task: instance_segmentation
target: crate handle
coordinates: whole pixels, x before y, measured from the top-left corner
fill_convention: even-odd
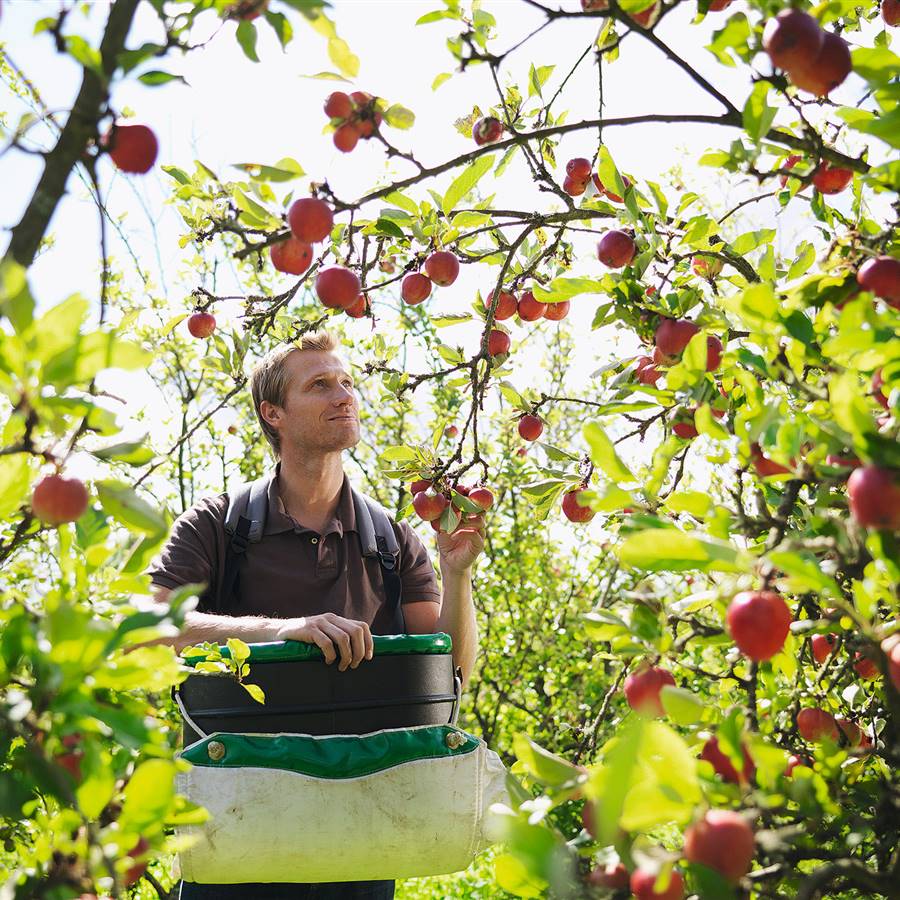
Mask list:
[[[462,672],[461,667],[457,666],[454,675],[454,699],[449,724],[456,726],[459,712],[462,689]]]
[[[178,708],[183,718],[183,721],[196,733],[205,739],[209,736],[193,719],[188,713],[183,701],[179,687],[172,686],[172,697]]]

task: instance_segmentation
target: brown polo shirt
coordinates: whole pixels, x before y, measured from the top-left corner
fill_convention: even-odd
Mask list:
[[[200,602],[197,610],[226,615],[257,615],[287,618],[332,612],[343,617],[368,623],[373,634],[402,633],[405,629],[396,610],[388,609],[380,562],[377,558],[364,558],[356,527],[356,518],[349,481],[345,476],[336,513],[321,535],[301,525],[287,514],[279,492],[277,476],[271,480],[268,495],[268,515],[261,541],[250,545],[241,564],[239,601],[226,600],[222,608],[216,608],[214,599]],[[166,545],[150,571],[153,584],[172,589],[187,583],[209,583],[211,598],[224,576],[226,538],[224,527],[228,494],[202,500],[176,519]],[[402,584],[402,603],[441,599],[435,573],[425,545],[406,521],[392,524],[400,548],[399,568]]]

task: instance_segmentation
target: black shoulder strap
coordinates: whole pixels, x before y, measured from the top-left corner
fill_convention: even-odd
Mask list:
[[[356,523],[364,557],[377,556],[381,564],[388,606],[402,612],[402,584],[399,572],[399,546],[393,529],[391,517],[380,503],[351,487],[356,517]]]
[[[238,596],[240,564],[249,545],[261,539],[268,512],[268,490],[273,474],[269,474],[252,482],[240,485],[229,497],[224,526],[226,539],[226,555],[223,579],[218,591],[218,608],[222,609],[225,602]]]

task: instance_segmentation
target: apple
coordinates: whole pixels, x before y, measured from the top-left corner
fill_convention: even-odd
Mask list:
[[[781,650],[789,632],[792,619],[790,610],[781,596],[773,591],[744,591],[735,596],[728,608],[726,617],[729,631],[736,644],[743,654],[752,660],[760,661],[769,659]]]
[[[809,760],[799,756],[792,754],[789,758],[785,769],[783,773],[784,777],[792,777],[793,771],[797,766],[805,766],[811,768]]]
[[[852,62],[849,47],[842,37],[830,31],[825,31],[822,46],[816,55],[789,68],[787,73],[792,83],[797,87],[817,96],[824,97],[843,82],[852,70]]]
[[[324,110],[327,116],[332,119],[339,119],[344,120],[350,117],[353,112],[353,102],[347,93],[340,91],[335,91],[326,98],[324,105]]]
[[[316,243],[325,239],[331,232],[333,225],[333,211],[325,202],[317,198],[310,197],[296,200],[291,205],[288,211],[288,222],[294,236],[299,240],[305,243]]]
[[[872,747],[872,742],[868,735],[864,732],[856,722],[841,718],[836,718],[835,723],[840,731],[847,746],[851,749],[863,749]]]
[[[900,693],[900,634],[894,634],[884,639],[881,644],[881,648],[888,660],[888,671],[890,679],[895,689]]]
[[[586,191],[587,181],[577,179],[567,175],[563,181],[562,188],[565,193],[573,197],[582,195]]]
[[[793,154],[788,156],[783,165],[782,168],[787,169],[792,169],[797,163],[801,161],[803,157],[800,155]],[[788,177],[787,175],[781,175],[779,180],[782,188],[787,185]]]
[[[333,142],[335,147],[340,151],[344,153],[352,152],[356,147],[360,137],[360,131],[356,124],[348,122],[339,126],[335,131],[333,135]]]
[[[136,174],[145,174],[154,166],[158,153],[158,141],[153,131],[147,125],[116,122],[105,135],[101,143],[118,169],[124,172]]]
[[[517,309],[519,318],[523,321],[535,321],[543,317],[547,308],[547,304],[537,301],[534,297],[532,291],[524,291],[518,301]]]
[[[401,285],[401,296],[404,302],[410,305],[416,305],[422,302],[430,295],[432,287],[432,282],[426,275],[419,273],[411,273],[404,278]]]
[[[570,307],[570,302],[569,300],[554,302],[547,302],[544,314],[544,319],[555,321],[559,321],[567,317]]]
[[[524,440],[531,441],[537,440],[543,432],[543,425],[542,421],[539,417],[532,415],[523,415],[518,422],[518,433]]]
[[[831,466],[858,469],[863,463],[857,458],[835,454],[828,454],[825,460],[826,464]]]
[[[812,181],[813,185],[823,194],[830,195],[840,193],[851,183],[853,176],[852,170],[830,166],[827,161],[823,161],[814,174]]]
[[[684,319],[675,320],[666,318],[661,321],[656,330],[654,338],[656,347],[664,357],[679,357],[693,336],[698,333],[700,329],[694,322]]]
[[[693,422],[693,412],[689,410],[680,410],[676,415],[676,419],[673,424],[672,431],[681,439],[689,440],[697,437],[699,433]]]
[[[354,303],[344,309],[346,314],[354,318],[360,318],[365,317],[368,311],[368,307],[366,295],[361,292]]]
[[[312,260],[312,248],[310,244],[302,242],[292,236],[273,245],[270,248],[270,255],[273,266],[278,271],[289,274],[300,275],[308,269]]]
[[[448,506],[448,501],[445,495],[434,491],[432,487],[417,493],[413,496],[413,505],[416,513],[424,520],[429,521],[433,521],[439,518]]]
[[[654,363],[652,358],[644,356],[639,358],[638,364],[635,371],[635,377],[641,384],[654,386],[659,379],[664,374]]]
[[[619,203],[623,203],[623,197],[616,194],[605,187],[597,174],[593,174],[592,179],[598,193],[606,196],[611,202]],[[621,176],[624,185],[626,189],[632,185],[631,180],[626,176]]]
[[[494,498],[493,493],[487,488],[482,486],[478,486],[471,489],[468,494],[469,499],[483,510],[486,511],[490,509],[494,502]]]
[[[562,511],[568,520],[577,523],[585,523],[590,521],[595,515],[594,511],[588,506],[579,505],[578,498],[580,494],[587,488],[579,487],[565,493],[562,499]]]
[[[755,768],[753,761],[744,745],[742,744],[743,765],[740,774],[735,768],[730,758],[720,750],[717,738],[713,736],[705,744],[700,754],[700,758],[710,763],[723,781],[735,784],[748,783],[753,779]]]
[[[632,873],[630,880],[630,887],[635,900],[681,900],[684,896],[684,889],[683,878],[676,869],[671,872],[668,885],[665,889],[655,890],[655,884],[658,878],[657,873],[639,869]]]
[[[432,282],[440,286],[448,286],[453,284],[459,275],[460,267],[459,261],[454,254],[447,251],[436,251],[429,256],[424,264],[425,272]]]
[[[426,490],[432,486],[432,482],[424,479],[420,479],[410,483],[410,493],[414,495],[418,493]]]
[[[591,176],[592,168],[591,163],[587,158],[571,158],[566,165],[566,172],[568,176],[578,181],[586,182]]]
[[[510,350],[511,340],[508,333],[498,330],[491,330],[488,342],[488,352],[491,357],[507,354]]]
[[[684,854],[690,862],[704,865],[720,874],[731,883],[737,883],[748,872],[755,853],[754,831],[744,817],[736,811],[721,809],[712,809],[685,831]]]
[[[611,890],[621,890],[629,887],[629,874],[622,862],[610,863],[603,867],[597,867],[588,874],[587,881],[589,885],[602,887]]]
[[[866,528],[896,530],[900,529],[900,480],[894,471],[876,466],[866,466],[854,470],[847,481],[847,491],[851,515],[858,524]]]
[[[669,671],[660,667],[644,666],[626,677],[623,688],[626,700],[629,706],[639,714],[649,717],[655,717],[664,715],[664,709],[659,695],[664,685],[675,685],[675,679]]]
[[[720,367],[723,348],[722,343],[720,339],[712,334],[707,337],[707,354],[706,371],[711,372],[715,371]]]
[[[828,658],[837,646],[837,635],[828,633],[830,634],[817,634],[812,636],[810,640],[810,644],[813,657],[816,663],[821,664]]]
[[[499,321],[504,320],[509,318],[516,314],[518,307],[518,301],[514,295],[501,290],[500,295],[494,315],[494,320]],[[495,292],[492,290],[486,294],[483,302],[486,309],[490,308]]]
[[[825,34],[814,17],[797,9],[785,9],[767,22],[762,37],[763,48],[769,56],[773,66],[787,70],[803,65],[816,58],[823,45]]]
[[[582,9],[587,12],[604,10],[608,8],[608,0],[581,0]]]
[[[692,269],[697,275],[711,280],[721,273],[724,264],[722,260],[716,257],[694,256],[691,263]]]
[[[710,12],[717,12],[722,11],[729,7],[732,1],[733,0],[712,0],[709,5],[708,10]]]
[[[755,470],[760,477],[765,477],[782,474],[790,474],[792,470],[770,459],[763,454],[760,445],[754,442],[751,446],[751,462]]]
[[[39,480],[33,490],[31,504],[33,514],[46,524],[55,525],[76,521],[84,514],[88,506],[89,498],[88,492],[83,482],[74,478],[66,478],[59,474],[49,474]]]
[[[501,139],[503,132],[503,125],[496,117],[484,117],[475,122],[472,132],[472,136],[478,146],[496,142]]]
[[[661,6],[659,0],[655,0],[653,4],[646,8],[636,13],[626,13],[629,19],[646,29],[651,27],[656,21],[661,11]]]
[[[857,281],[862,289],[868,291],[885,300],[892,306],[900,307],[900,260],[887,256],[880,256],[866,261],[857,272]]]
[[[881,674],[875,661],[869,656],[858,651],[855,655],[854,669],[860,677],[866,680],[873,680],[878,678]]]
[[[216,328],[216,322],[215,318],[212,314],[205,312],[199,312],[191,315],[187,322],[187,327],[189,332],[193,337],[200,338],[206,338],[213,334]]]
[[[66,752],[56,755],[53,760],[61,767],[67,771],[76,782],[80,782],[82,777],[81,765],[84,755],[81,745],[83,738],[80,733],[73,733],[64,736],[61,741]]]
[[[457,426],[452,424],[447,426],[444,430],[444,435],[449,438],[452,439],[458,436],[459,430]]]
[[[348,269],[338,266],[322,269],[317,275],[314,286],[316,294],[325,307],[347,309],[357,302],[361,287],[359,279],[355,273]]]
[[[882,370],[880,369],[874,373],[872,381],[872,394],[876,401],[886,410],[889,408],[889,399],[883,390],[884,382]]]
[[[799,710],[796,719],[797,730],[803,739],[810,742],[817,742],[826,737],[837,743],[838,738],[838,731],[834,717],[829,713],[819,708],[806,707]]]
[[[897,26],[900,21],[900,0],[882,0],[881,9],[881,15],[886,25],[893,27]]]
[[[597,255],[599,260],[610,268],[619,268],[631,264],[636,252],[636,245],[632,237],[627,233],[621,230],[609,230],[599,241],[597,247]]]

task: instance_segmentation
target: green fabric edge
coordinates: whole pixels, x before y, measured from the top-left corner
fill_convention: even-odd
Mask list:
[[[449,634],[443,633],[427,634],[373,635],[373,654],[377,656],[424,654],[449,654],[452,650],[452,640]],[[249,663],[281,662],[286,661],[301,661],[324,658],[323,652],[316,644],[296,641],[249,643],[250,652]],[[186,665],[193,666],[205,660],[207,656],[192,656],[184,660]],[[221,656],[230,657],[227,646],[220,646]]]
[[[364,735],[342,735],[318,737],[294,734],[246,734],[217,732],[185,749],[179,756],[198,767],[211,768],[265,768],[336,780],[354,778],[375,774],[402,764],[419,760],[461,756],[473,752],[479,745],[478,739],[450,725],[439,725],[400,729]],[[208,745],[215,741],[224,746],[225,752],[220,760],[210,759]],[[465,739],[458,748],[449,748],[446,743],[446,736],[453,731]]]

